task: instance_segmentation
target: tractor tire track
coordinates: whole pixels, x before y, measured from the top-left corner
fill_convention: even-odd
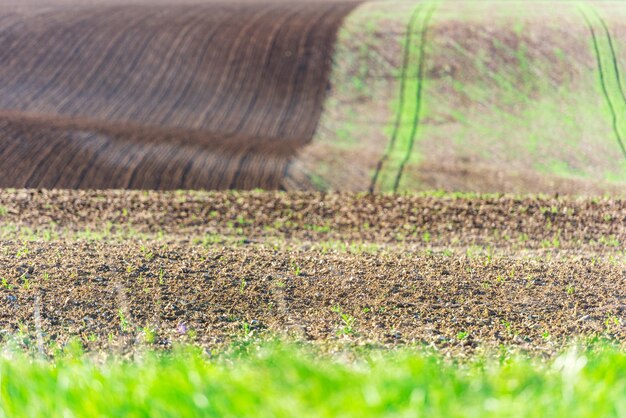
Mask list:
[[[414,10],[410,18],[405,36],[405,40],[399,92],[399,104],[393,130],[388,147],[376,166],[374,175],[371,182],[369,190],[371,194],[375,191],[383,166],[388,159],[391,151],[395,147],[401,124],[405,102],[404,97],[404,92],[407,79],[412,37],[417,20],[422,9],[423,5],[419,3]]]
[[[617,107],[620,106],[619,103],[615,103],[611,96],[608,85],[610,75],[605,72],[607,70],[603,64],[603,56],[600,49],[600,42],[590,18],[583,8],[579,8],[580,11],[590,31],[597,63],[600,81],[603,93],[611,114],[613,132],[617,141],[623,157],[626,161],[626,147],[624,144],[624,136],[621,132],[621,127],[626,121],[621,121]],[[617,85],[621,94],[621,99],[624,100],[622,107],[626,108],[626,99],[621,84],[619,68],[610,34],[606,25],[597,12],[594,11],[596,17],[604,28],[606,37],[614,67],[614,78],[613,83]]]
[[[616,79],[621,96],[626,105],[626,94],[623,87],[622,83],[621,74],[618,61],[616,52],[614,46],[613,38],[605,21],[594,8],[593,11],[602,25],[608,42],[611,53],[611,57],[615,74],[616,74]]]
[[[424,65],[425,47],[428,25],[435,9],[433,5],[427,13],[421,29],[418,71],[417,78],[418,86],[416,94],[416,109],[411,132],[409,139],[409,144],[405,155],[402,161],[394,182],[393,191],[397,192],[405,167],[409,160],[412,153],[420,119],[422,104],[422,96],[424,81]]]
[[[414,10],[409,23],[404,52],[400,89],[400,99],[398,112],[389,145],[381,159],[378,163],[370,187],[370,192],[386,189],[385,179],[380,177],[385,176],[385,170],[387,176],[393,176],[393,183],[389,186],[393,192],[397,192],[402,174],[412,152],[418,129],[422,103],[425,45],[427,28],[436,6],[432,5],[420,5]],[[416,82],[414,104],[415,108],[411,118],[411,129],[406,138],[402,135],[403,121],[405,110],[409,101],[408,95],[410,90],[407,86],[410,80]],[[408,74],[410,68],[412,40],[417,26],[419,26],[419,40],[420,44],[417,53],[417,64],[416,73],[413,77]],[[404,151],[401,157],[392,158],[393,154]],[[402,149],[398,149],[398,141],[404,139],[401,145]],[[390,165],[398,165],[395,167],[385,168]]]

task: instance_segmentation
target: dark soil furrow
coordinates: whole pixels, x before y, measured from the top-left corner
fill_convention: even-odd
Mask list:
[[[4,143],[20,142],[20,147],[41,148],[41,154],[59,153],[46,145],[54,143],[66,150],[61,158],[44,158],[13,152],[0,155],[3,161],[0,186],[9,187],[161,188],[165,189],[196,188],[260,187],[279,189],[285,165],[297,149],[310,142],[321,114],[336,33],[345,15],[359,3],[342,1],[313,3],[273,1],[232,3],[216,1],[199,4],[170,4],[136,1],[126,4],[108,1],[96,5],[74,0],[74,7],[49,5],[46,9],[37,8],[36,2],[19,7],[19,13],[11,13],[16,6],[4,5],[0,13],[8,29],[12,21],[20,28],[0,39],[10,56],[0,64],[0,105],[7,120],[0,132]],[[99,137],[98,154],[89,160],[81,160],[85,137]],[[176,178],[157,178],[144,172],[175,173],[201,166],[203,171]],[[10,165],[25,166],[45,175],[32,177],[10,170]],[[247,164],[237,169],[239,162],[260,161],[263,157],[277,164]],[[188,153],[181,144],[189,144],[196,152]],[[181,158],[191,156],[197,163]],[[276,154],[276,148],[289,152]],[[205,160],[216,162],[206,167]]]

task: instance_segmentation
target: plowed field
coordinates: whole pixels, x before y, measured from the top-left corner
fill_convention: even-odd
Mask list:
[[[373,191],[432,190],[527,193],[596,194],[625,192],[626,112],[625,79],[626,7],[617,1],[530,3],[518,1],[445,2],[362,1],[248,1],[198,0],[179,2],[152,0],[60,1],[0,2],[0,187],[95,189],[267,189],[337,191]]]
[[[345,15],[357,4],[348,2],[193,2],[180,4],[144,1],[123,3],[115,1],[92,3],[80,0],[53,5],[42,1],[18,5],[0,4],[0,110],[0,183],[0,187],[186,189],[280,188],[286,165],[297,149],[311,141],[319,119],[327,86],[336,31]]]
[[[446,350],[467,351],[503,343],[529,350],[552,351],[574,338],[605,338],[626,341],[624,326],[624,253],[626,204],[623,200],[546,197],[421,195],[413,196],[257,192],[237,193],[16,191],[0,192],[2,248],[0,254],[0,328],[6,340],[17,336],[24,345],[39,342],[49,350],[76,336],[90,349],[107,347],[127,351],[146,344],[168,347],[177,341],[192,341],[210,347],[247,337],[285,335],[305,340],[392,344],[427,343]]]

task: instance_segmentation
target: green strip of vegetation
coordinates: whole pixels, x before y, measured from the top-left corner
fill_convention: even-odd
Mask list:
[[[626,97],[621,82],[621,77],[613,43],[610,33],[606,24],[597,11],[589,6],[585,7],[581,6],[580,10],[589,28],[597,61],[599,76],[602,88],[606,101],[611,113],[613,130],[617,141],[623,156],[626,160],[626,149],[624,142],[626,139]],[[600,34],[596,33],[596,28],[600,28]]]
[[[450,360],[439,354],[422,349],[408,348],[392,351],[376,349],[340,349],[329,355],[318,348],[277,343],[245,343],[221,353],[209,353],[193,348],[180,348],[170,353],[138,352],[131,362],[114,355],[103,361],[82,353],[79,345],[73,344],[53,361],[41,359],[6,349],[0,357],[0,416],[26,416],[30,417],[71,416],[179,417],[192,416],[282,417],[391,416],[465,417],[598,417],[625,416],[626,406],[626,353],[608,345],[584,349],[572,349],[548,360],[521,354],[510,354],[506,349],[490,355],[475,355],[465,360]],[[467,338],[467,334],[460,333],[458,339]]]
[[[403,65],[400,83],[398,107],[391,137],[385,153],[377,165],[370,188],[371,191],[397,191],[404,168],[411,155],[420,120],[424,72],[424,60],[426,35],[428,24],[435,10],[435,5],[430,4],[425,6],[418,5],[414,11],[409,22],[405,39]],[[415,34],[420,34],[417,44],[414,40]]]

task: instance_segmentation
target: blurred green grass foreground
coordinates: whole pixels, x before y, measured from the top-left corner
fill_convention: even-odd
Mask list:
[[[591,417],[626,416],[626,353],[611,345],[594,343],[584,348],[571,348],[554,356],[544,357],[494,351],[454,360],[424,348],[405,348],[392,351],[374,348],[326,349],[310,345],[266,341],[249,343],[210,353],[191,347],[180,347],[171,352],[138,351],[131,360],[111,353],[102,358],[83,352],[79,344],[70,345],[53,360],[40,358],[6,346],[0,360],[0,416],[65,416],[167,417],[172,416],[268,417],[411,416],[446,417],[522,416],[561,417]]]

